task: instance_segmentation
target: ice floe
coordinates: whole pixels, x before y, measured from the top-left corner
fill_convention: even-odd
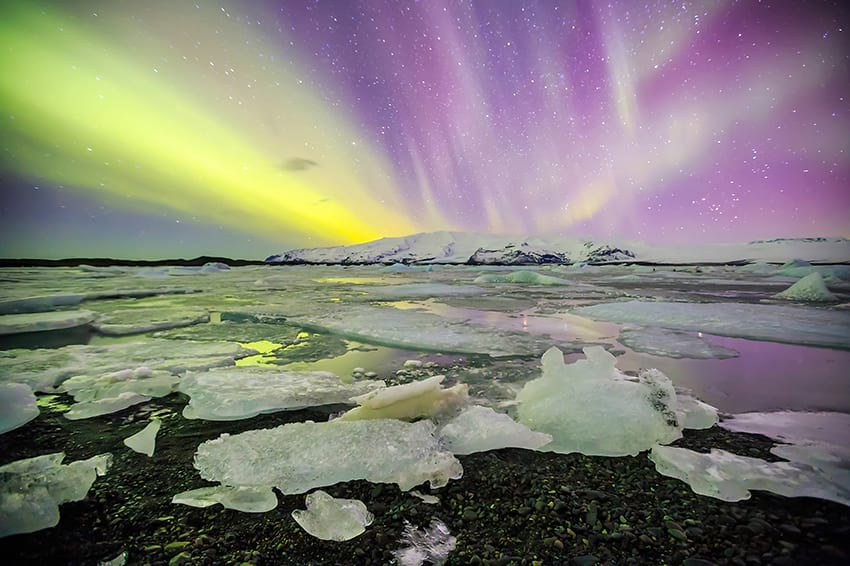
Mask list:
[[[458,384],[449,388],[442,388],[441,384],[446,376],[438,375],[424,380],[375,390],[350,400],[360,405],[342,414],[338,419],[346,421],[389,418],[393,419],[410,420],[421,417],[435,417],[457,409],[468,401],[468,385]]]
[[[0,381],[14,381],[28,384],[34,391],[55,392],[55,387],[73,376],[96,376],[143,367],[177,374],[190,370],[203,370],[215,367],[234,365],[235,360],[257,353],[236,343],[220,342],[181,341],[178,348],[173,340],[156,340],[152,339],[103,345],[75,345],[54,349],[19,349],[0,351]]]
[[[76,306],[86,298],[86,294],[74,293],[69,294],[55,294],[8,299],[0,301],[0,314],[30,313],[51,311],[58,307]]]
[[[125,438],[123,442],[126,446],[134,451],[145,455],[149,457],[153,456],[155,449],[156,436],[160,429],[161,423],[161,419],[152,419],[141,431],[129,437]]]
[[[56,311],[20,314],[12,314],[0,315],[0,335],[4,335],[75,328],[88,325],[95,319],[95,313],[84,310],[70,310],[66,311]]]
[[[444,425],[439,432],[440,444],[454,454],[463,455],[509,447],[522,448],[533,450],[538,449],[552,441],[552,435],[533,431],[524,425],[517,423],[508,415],[483,406],[470,406]]]
[[[588,455],[620,456],[634,455],[659,443],[669,443],[680,437],[682,428],[676,413],[677,408],[675,391],[669,379],[658,370],[643,370],[637,381],[616,370],[616,358],[599,346],[584,348],[586,358],[566,365],[558,348],[550,348],[542,358],[542,376],[527,383],[517,395],[519,422],[536,431],[549,434],[554,438],[552,442],[543,446],[539,450],[563,453],[579,452]]]
[[[5,383],[0,382],[0,434],[13,430],[27,423],[39,415],[39,410],[37,406],[37,400],[30,387],[26,384],[9,382]]]
[[[200,508],[205,508],[219,503],[226,508],[244,512],[259,513],[267,512],[277,507],[278,501],[274,491],[268,487],[245,487],[211,486],[182,492],[173,496],[172,503],[185,505]]]
[[[816,272],[812,272],[795,283],[785,290],[775,295],[774,298],[796,301],[817,302],[834,302],[838,300],[836,296],[828,290],[820,273]]]
[[[93,324],[94,329],[105,335],[129,335],[194,325],[209,322],[209,315],[206,311],[192,310],[183,310],[172,308],[140,308],[138,309],[125,309],[113,311],[100,315]]]
[[[690,331],[699,331],[724,336],[838,348],[850,348],[850,312],[793,306],[739,303],[695,303],[675,302],[627,301],[600,304],[574,308],[574,314],[600,320],[660,327]]]
[[[810,443],[827,443],[839,445],[850,445],[850,414],[833,412],[813,412],[778,411],[774,412],[761,412],[739,413],[720,421],[719,426],[731,431],[763,435],[779,441],[793,444]]]
[[[21,533],[28,533],[55,526],[59,523],[60,517],[58,506],[62,503],[84,499],[96,478],[105,474],[112,463],[112,454],[103,454],[84,460],[62,465],[65,454],[60,452],[16,461],[0,467],[0,537]]]
[[[64,413],[64,417],[70,420],[78,420],[90,418],[118,412],[135,405],[149,401],[151,397],[143,395],[130,391],[127,391],[110,397],[106,397],[74,404],[69,411]]]
[[[675,331],[654,327],[647,327],[638,329],[624,329],[620,331],[618,341],[632,350],[658,356],[674,358],[709,359],[723,359],[736,357],[740,354],[733,349],[712,343],[693,333]]]
[[[373,523],[374,517],[368,510],[363,502],[353,499],[334,498],[321,489],[306,495],[306,510],[293,510],[291,514],[295,521],[309,534],[322,540],[343,541],[350,540],[365,532],[365,527]]]
[[[345,481],[363,479],[376,483],[396,483],[404,492],[428,480],[432,488],[441,487],[462,476],[462,465],[452,454],[441,449],[435,436],[435,424],[426,420],[411,423],[390,419],[373,420],[289,423],[276,428],[250,431],[234,435],[223,434],[219,438],[202,443],[196,451],[194,463],[203,478],[230,486],[275,486],[285,494],[295,494]]]
[[[239,367],[222,369],[185,375],[178,386],[178,390],[190,396],[189,404],[184,408],[183,416],[192,419],[219,420],[233,420],[249,418],[264,413],[330,404],[348,403],[350,398],[361,395],[385,386],[384,381],[362,380],[344,384],[336,374],[328,372],[301,372],[255,367]]]
[[[363,305],[346,305],[325,313],[293,317],[290,322],[314,329],[327,331],[350,339],[387,346],[417,350],[451,353],[487,354],[494,357],[525,355],[539,355],[552,341],[545,338],[524,333],[498,330],[459,320],[449,320],[430,313],[386,307]]]
[[[483,274],[477,277],[473,282],[477,284],[488,283],[507,283],[537,285],[570,285],[571,281],[539,273],[535,271],[521,270],[508,273],[499,273]]]
[[[804,462],[767,462],[761,459],[737,455],[720,449],[713,449],[708,454],[696,452],[688,449],[668,446],[654,446],[650,456],[660,474],[685,481],[695,493],[727,501],[738,501],[750,498],[750,490],[763,490],[790,497],[816,497],[850,505],[850,473],[832,474]]]

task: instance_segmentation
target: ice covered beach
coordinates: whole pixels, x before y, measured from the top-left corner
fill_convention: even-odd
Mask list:
[[[604,264],[504,265],[505,255],[480,254],[480,265],[439,262],[315,265],[7,268],[0,270],[0,552],[13,563],[114,564],[531,564],[842,564],[850,561],[850,386],[850,273],[846,264],[813,265],[804,261],[742,262],[738,265],[636,265],[609,249]]]

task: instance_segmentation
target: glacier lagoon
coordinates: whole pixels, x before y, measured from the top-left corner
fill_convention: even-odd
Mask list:
[[[456,538],[444,560],[451,564],[488,563],[683,563],[700,559],[716,563],[840,563],[846,561],[848,437],[850,342],[850,282],[826,274],[832,301],[814,303],[780,295],[804,276],[767,264],[754,266],[564,266],[511,268],[494,266],[335,266],[7,268],[0,271],[0,381],[5,387],[0,465],[64,451],[68,463],[112,453],[112,465],[80,501],[61,503],[59,524],[0,539],[4,554],[31,561],[91,564],[126,555],[128,563],[384,564],[398,556],[407,523]],[[690,488],[681,467],[695,458],[648,445],[627,448],[616,456],[547,449],[532,419],[523,418],[520,391],[543,374],[540,357],[553,346],[562,352],[567,369],[601,347],[617,359],[613,382],[597,389],[613,396],[624,386],[638,401],[666,388],[641,390],[644,369],[659,369],[675,391],[664,410],[679,419],[657,441],[706,455],[714,448],[745,459],[719,489],[726,499],[705,495],[717,486]],[[345,400],[372,390],[423,381],[443,374],[443,387],[468,386],[464,402],[512,417],[511,439],[533,438],[525,449],[474,436],[490,420],[467,426],[465,449],[454,456],[439,435],[441,427],[458,428],[450,408],[410,416],[422,425],[335,425],[332,418],[356,405]],[[304,507],[304,493],[274,470],[277,449],[311,486],[322,486],[332,497],[360,500],[375,518],[362,534],[344,542],[317,540],[299,527],[290,514]],[[606,436],[626,425],[592,386],[579,406],[562,408]],[[738,414],[767,413],[766,419],[738,418],[739,426],[681,430],[685,415],[674,411],[692,397],[714,407],[727,424]],[[762,474],[791,453],[795,481],[817,497],[787,497],[760,490]],[[220,487],[229,491],[196,508],[171,502],[175,496],[238,475]],[[155,421],[160,424],[152,457],[129,450],[123,442]],[[3,520],[12,523],[20,512],[7,497],[0,506]],[[770,439],[770,414],[782,421],[784,436]],[[821,435],[805,434],[813,414],[822,416]],[[292,453],[289,430],[311,440]],[[226,445],[243,446],[257,457],[246,467],[245,452],[228,453]],[[212,463],[204,446],[215,446],[229,461]],[[408,438],[406,460],[399,460],[398,435]],[[410,495],[413,486],[438,500],[427,502]],[[316,451],[323,438],[350,440]],[[14,487],[30,481],[8,475],[0,480]],[[380,463],[391,450],[399,471]],[[800,422],[793,444],[783,444],[795,422]],[[585,445],[560,438],[552,446]],[[212,504],[236,498],[233,509]],[[748,435],[748,421],[761,425]],[[651,402],[642,414],[656,415]],[[785,483],[779,493],[794,493]]]

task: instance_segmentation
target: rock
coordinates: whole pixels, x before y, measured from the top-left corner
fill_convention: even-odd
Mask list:
[[[598,558],[594,555],[583,555],[572,558],[572,564],[576,566],[592,566],[598,563]]]
[[[470,508],[466,508],[462,514],[462,519],[466,521],[474,521],[478,519],[478,515],[474,509]]]
[[[175,541],[167,544],[164,548],[165,552],[170,553],[174,552],[181,551],[191,544],[187,541]]]
[[[682,566],[718,566],[714,562],[700,558],[694,557],[689,557],[682,562]]]
[[[189,564],[193,562],[193,558],[191,554],[187,552],[180,552],[180,553],[171,558],[168,563],[169,566],[177,566],[185,564]]]

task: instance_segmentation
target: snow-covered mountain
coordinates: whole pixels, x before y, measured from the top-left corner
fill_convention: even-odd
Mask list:
[[[574,238],[517,236],[442,231],[389,238],[348,246],[296,249],[268,257],[266,263],[325,264],[367,264],[414,263],[519,265],[629,262],[634,261],[653,263],[739,263],[761,261],[782,263],[791,259],[828,263],[850,262],[850,240],[842,238],[810,238],[763,240],[740,244],[711,244],[683,247],[665,247],[636,243],[609,243]]]

